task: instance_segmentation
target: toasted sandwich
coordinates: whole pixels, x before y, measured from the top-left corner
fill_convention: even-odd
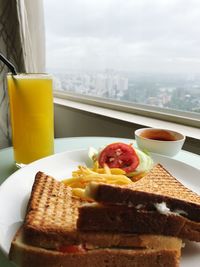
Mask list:
[[[79,212],[79,208],[83,203],[80,199],[72,197],[72,190],[63,183],[56,180],[52,177],[39,172],[36,176],[32,189],[31,196],[28,204],[27,211],[24,223],[15,236],[12,242],[8,258],[23,267],[69,267],[81,266],[88,267],[116,267],[114,266],[123,267],[127,266],[132,267],[155,267],[163,266],[170,267],[178,267],[182,243],[181,239],[174,237],[168,237],[160,235],[150,235],[109,231],[81,231],[77,229],[77,221]]]
[[[86,231],[111,231],[142,234],[154,234],[171,236],[175,236],[184,239],[200,242],[200,196],[187,188],[174,177],[161,165],[157,164],[147,175],[140,180],[130,185],[122,186],[115,186],[113,185],[92,183],[87,186],[86,191],[86,196],[96,201],[96,203],[83,205],[79,208],[79,216],[77,224],[78,229]]]

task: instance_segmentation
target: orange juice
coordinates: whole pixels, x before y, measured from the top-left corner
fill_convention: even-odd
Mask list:
[[[51,76],[46,74],[20,74],[15,76],[9,75],[7,77],[9,98],[10,102],[11,123],[12,129],[12,138],[14,151],[14,155],[16,163],[21,164],[21,163],[26,164],[46,156],[53,154],[54,150],[54,135],[53,104],[52,81]]]

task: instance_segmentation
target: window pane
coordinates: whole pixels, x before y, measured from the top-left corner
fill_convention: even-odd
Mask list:
[[[46,47],[47,71],[53,73],[56,78],[56,89],[100,97],[154,106],[163,108],[180,110],[200,113],[200,4],[199,0],[99,0],[44,0],[46,31]]]

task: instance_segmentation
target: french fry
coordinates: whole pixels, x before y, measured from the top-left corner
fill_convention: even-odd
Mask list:
[[[93,165],[93,171],[97,172],[97,171],[99,168],[99,164],[97,160],[96,160]]]
[[[104,168],[99,168],[99,166],[98,162],[95,162],[92,168],[89,168],[85,166],[78,166],[77,170],[72,172],[72,177],[68,179],[63,180],[64,183],[72,188],[72,192],[75,196],[80,197],[80,198],[85,200],[86,199],[85,194],[85,188],[88,184],[92,182],[103,183],[121,185],[126,185],[132,183],[133,181],[125,175],[125,171],[121,169],[117,168],[110,168],[106,165],[105,164]]]
[[[111,172],[111,169],[109,168],[107,164],[105,164],[104,167],[105,174],[109,174],[110,176]]]
[[[119,174],[124,175],[127,173],[125,171],[119,168],[111,168],[110,171],[111,169],[111,174]]]
[[[77,197],[87,201],[91,201],[91,199],[89,199],[89,198],[85,196],[85,190],[83,189],[77,188],[73,188],[72,191],[73,195]]]

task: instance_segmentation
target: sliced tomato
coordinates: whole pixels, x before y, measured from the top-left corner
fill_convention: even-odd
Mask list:
[[[102,168],[106,163],[110,168],[120,168],[123,170],[127,173],[129,173],[135,170],[139,164],[139,158],[136,152],[132,146],[127,144],[121,143],[114,143],[105,147],[101,152],[98,159],[99,164]]]
[[[59,251],[65,253],[82,253],[86,252],[86,251],[82,245],[66,245],[68,246],[63,246],[59,247]]]

